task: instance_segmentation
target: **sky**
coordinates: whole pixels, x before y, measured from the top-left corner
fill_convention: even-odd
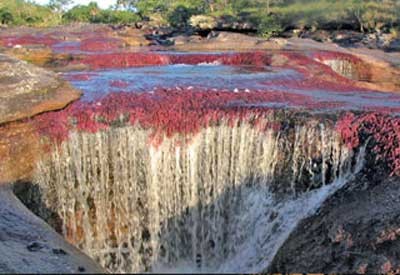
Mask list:
[[[72,6],[80,4],[84,4],[85,5],[89,3],[90,2],[97,2],[100,7],[104,9],[107,8],[112,5],[116,3],[116,0],[96,0],[98,1],[92,0],[74,0],[74,2]],[[49,0],[35,0],[36,3],[43,4],[48,4]]]

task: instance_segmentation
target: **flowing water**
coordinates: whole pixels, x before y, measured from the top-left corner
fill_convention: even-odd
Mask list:
[[[267,268],[273,257],[299,221],[315,212],[324,201],[348,182],[362,165],[363,152],[354,153],[341,143],[336,131],[314,121],[294,126],[286,133],[276,130],[261,131],[248,123],[238,123],[234,126],[224,123],[206,128],[190,137],[178,134],[166,139],[157,147],[149,144],[150,131],[136,126],[113,128],[93,134],[78,132],[72,133],[69,140],[61,144],[48,159],[44,159],[39,166],[34,184],[40,192],[30,194],[31,201],[40,202],[40,206],[30,206],[36,213],[58,229],[68,240],[76,245],[111,272],[261,272]]]
[[[194,88],[198,91],[208,91],[206,90],[237,92],[247,92],[278,93],[282,91],[286,93],[305,97],[303,105],[312,99],[317,103],[334,103],[338,106],[329,108],[336,110],[362,110],[366,108],[400,108],[400,96],[392,93],[385,93],[377,91],[364,91],[350,90],[345,92],[332,90],[328,87],[322,88],[301,87],[301,83],[305,80],[303,75],[292,69],[286,69],[268,66],[257,67],[251,66],[229,66],[216,63],[209,64],[205,63],[196,65],[180,64],[157,66],[146,66],[118,69],[97,70],[86,72],[71,72],[63,75],[77,88],[85,92],[80,101],[96,101],[111,93],[125,92],[142,93],[152,92],[158,88]],[[344,75],[352,75],[352,67],[342,62],[327,62],[334,69]],[[267,102],[259,101],[257,106],[275,106],[284,107],[293,106],[293,102],[275,102],[268,100]],[[297,81],[299,86],[286,85]],[[325,106],[322,111],[328,111]],[[305,107],[301,105],[296,107]]]
[[[94,100],[109,93],[122,91],[139,92],[148,92],[158,87],[168,88],[183,87],[195,87],[198,89],[214,89],[232,91],[236,89],[244,90],[247,89],[262,89],[266,87],[260,83],[267,80],[285,79],[289,80],[301,77],[298,73],[293,70],[287,69],[279,69],[266,66],[256,68],[253,66],[229,66],[216,63],[205,63],[197,65],[178,64],[159,66],[146,66],[123,69],[112,69],[92,71],[83,80],[78,78],[83,73],[75,72],[66,74],[67,79],[73,79],[72,82],[75,86],[85,92],[82,99],[86,101]]]

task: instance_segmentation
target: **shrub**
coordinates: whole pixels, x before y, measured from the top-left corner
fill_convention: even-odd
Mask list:
[[[92,2],[87,5],[78,5],[74,7],[67,12],[63,15],[63,21],[68,23],[71,22],[90,22],[94,20],[96,16],[101,12],[99,11],[101,11],[96,2]]]
[[[41,6],[28,1],[20,0],[0,0],[0,23],[4,24],[21,25],[48,26],[55,25],[59,23],[59,19],[57,15],[53,13],[51,9],[47,7]]]
[[[190,24],[189,25],[189,20],[193,15],[197,14],[196,10],[191,8],[186,7],[182,5],[178,5],[173,11],[168,14],[168,21],[171,26],[176,28],[181,29],[187,28]]]
[[[1,8],[0,11],[0,23],[3,24],[9,24],[13,23],[14,19],[14,17],[11,12],[7,9],[5,8]]]
[[[190,25],[193,27],[203,29],[212,29],[216,27],[217,25],[217,21],[215,17],[204,15],[195,15],[190,18]]]
[[[96,23],[117,24],[125,24],[134,23],[140,21],[140,19],[139,15],[129,11],[121,11],[107,10],[103,10],[88,20],[92,23]]]
[[[261,17],[258,21],[257,28],[257,33],[261,36],[265,38],[269,38],[275,36],[276,36],[283,32],[284,28],[281,24],[279,17],[273,14]]]

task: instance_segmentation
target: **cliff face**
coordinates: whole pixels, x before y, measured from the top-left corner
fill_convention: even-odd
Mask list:
[[[399,237],[400,233],[400,194],[398,186],[400,182],[400,178],[384,179],[373,179],[360,175],[345,188],[339,191],[331,198],[325,202],[317,214],[302,221],[280,249],[269,269],[270,272],[307,272],[369,274],[382,273],[398,273],[400,269],[400,241]]]

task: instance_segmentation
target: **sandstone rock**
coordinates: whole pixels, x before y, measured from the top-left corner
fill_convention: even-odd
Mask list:
[[[65,82],[60,80],[55,74],[8,56],[0,54],[0,124],[33,116],[36,114],[51,110],[56,110],[64,107],[72,101],[80,98],[80,92],[73,89]]]

